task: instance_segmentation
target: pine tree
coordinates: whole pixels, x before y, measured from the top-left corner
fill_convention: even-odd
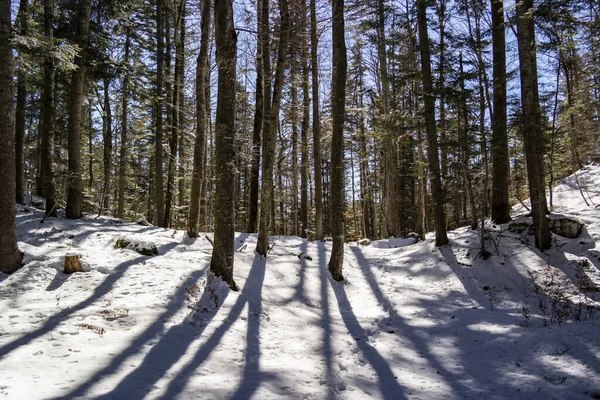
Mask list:
[[[4,273],[11,273],[15,271],[21,266],[22,256],[17,247],[15,213],[15,146],[13,83],[13,68],[12,51],[10,39],[11,33],[11,0],[1,0],[0,5],[0,144],[0,169],[2,173],[0,185],[3,189],[0,192],[0,229],[2,233],[0,237],[0,271]]]

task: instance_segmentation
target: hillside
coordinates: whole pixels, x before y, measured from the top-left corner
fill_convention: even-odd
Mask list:
[[[254,255],[256,235],[238,234],[236,242],[235,278],[241,290],[236,293],[218,288],[218,298],[200,302],[212,249],[206,237],[191,241],[183,232],[139,225],[105,217],[76,220],[50,219],[41,224],[42,211],[20,207],[17,214],[18,243],[26,255],[24,267],[10,276],[0,274],[0,398],[15,399],[79,398],[290,399],[583,399],[600,398],[600,299],[600,195],[600,166],[589,166],[577,174],[590,205],[584,203],[573,177],[562,180],[554,190],[555,215],[576,217],[586,224],[580,237],[573,240],[554,235],[554,248],[543,254],[532,247],[533,236],[509,231],[507,225],[490,227],[488,247],[494,254],[487,261],[479,257],[479,233],[463,228],[449,232],[450,245],[437,249],[432,239],[409,245],[410,241],[377,241],[368,246],[346,245],[345,284],[333,283],[326,271],[331,243],[308,242],[296,237],[272,237],[275,247],[266,261]],[[113,247],[119,237],[133,243],[156,245],[159,255],[152,257]],[[62,274],[64,254],[72,249],[80,253],[86,273]],[[515,217],[525,210],[515,207]]]

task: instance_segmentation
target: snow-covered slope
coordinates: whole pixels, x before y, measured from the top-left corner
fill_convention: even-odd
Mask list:
[[[190,241],[182,232],[138,225],[107,218],[87,218],[77,221],[50,219],[42,224],[40,211],[17,212],[19,243],[26,255],[24,268],[9,277],[0,274],[0,399],[85,398],[280,399],[583,399],[600,398],[600,320],[550,324],[551,310],[548,302],[545,317],[538,306],[544,290],[552,296],[552,288],[561,287],[563,295],[574,301],[582,299],[592,305],[597,292],[577,290],[581,280],[576,267],[585,258],[590,262],[585,274],[593,284],[599,274],[600,211],[586,205],[567,179],[558,185],[553,199],[558,212],[577,216],[587,224],[581,238],[571,240],[555,236],[555,248],[543,254],[532,247],[530,236],[508,232],[506,226],[490,227],[488,246],[494,255],[486,261],[478,257],[478,233],[462,228],[449,233],[451,245],[435,249],[432,238],[413,245],[411,241],[374,242],[370,246],[346,245],[345,284],[331,282],[326,269],[331,243],[310,242],[294,237],[272,237],[275,247],[266,261],[254,255],[256,235],[238,234],[236,239],[235,278],[241,292],[222,291],[199,307],[212,249],[205,237]],[[150,257],[113,246],[118,238],[157,247],[158,256]],[[68,276],[62,273],[64,253],[78,251],[86,271]],[[589,167],[578,175],[596,204],[600,201],[592,192],[600,178],[600,167]],[[548,272],[561,284],[543,284]],[[531,275],[538,281],[537,292],[531,282]],[[582,310],[581,320],[594,313]]]

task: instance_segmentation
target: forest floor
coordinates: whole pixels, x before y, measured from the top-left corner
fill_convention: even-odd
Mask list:
[[[600,399],[600,311],[594,312],[600,292],[586,289],[600,284],[600,208],[585,205],[572,177],[559,182],[553,194],[557,214],[575,216],[586,224],[579,239],[568,239],[553,235],[553,249],[543,253],[533,248],[531,235],[509,232],[506,226],[489,226],[488,247],[493,255],[485,261],[479,255],[479,232],[463,228],[449,232],[450,245],[436,249],[431,236],[422,242],[382,240],[363,247],[351,242],[345,247],[344,284],[332,281],[326,271],[331,243],[311,242],[295,237],[271,237],[275,245],[267,260],[254,255],[256,235],[237,234],[234,276],[241,291],[216,290],[216,298],[199,300],[203,295],[212,246],[204,236],[192,241],[183,232],[139,225],[110,218],[91,216],[75,221],[56,218],[40,223],[43,213],[32,208],[18,207],[17,220],[19,246],[25,253],[25,266],[11,276],[0,275],[0,399],[76,398],[287,399]],[[86,272],[66,276],[62,271],[65,252],[79,251]],[[113,246],[119,237],[141,245],[153,243],[159,255],[151,257]],[[600,166],[591,166],[579,172],[579,182],[589,190],[600,188]],[[596,204],[600,204],[600,193],[583,193]]]

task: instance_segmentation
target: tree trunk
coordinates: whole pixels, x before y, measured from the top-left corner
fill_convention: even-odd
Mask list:
[[[112,117],[110,101],[109,89],[110,81],[106,76],[103,80],[104,106],[104,119],[103,142],[103,170],[104,174],[103,191],[103,208],[110,211],[110,186],[112,171]]]
[[[163,96],[164,66],[164,6],[164,0],[157,0],[156,9],[157,48],[156,55],[157,60],[156,91],[155,114],[156,121],[155,132],[155,169],[154,173],[155,189],[155,203],[156,223],[159,226],[164,226],[164,208],[163,185],[163,118],[164,100]]]
[[[417,14],[418,21],[419,41],[423,81],[424,99],[424,112],[428,146],[428,154],[429,171],[436,230],[436,246],[441,246],[448,243],[446,231],[444,205],[439,166],[438,143],[437,139],[435,115],[435,101],[434,97],[431,71],[429,41],[427,28],[426,4],[425,0],[418,0],[417,5],[418,9]]]
[[[77,67],[72,76],[71,97],[71,102],[69,111],[68,130],[68,188],[66,210],[66,216],[70,219],[77,219],[83,216],[82,210],[83,196],[83,183],[81,173],[81,157],[80,153],[81,139],[82,115],[82,106],[84,98],[84,94],[86,74],[86,55],[88,47],[91,9],[91,0],[81,0],[79,3],[79,9],[76,15],[77,37],[76,41],[80,50],[76,56],[74,64]]]
[[[185,177],[186,153],[185,118],[185,92],[184,88],[185,72],[185,51],[186,29],[186,22],[185,18],[186,12],[186,0],[181,0],[180,5],[179,36],[179,46],[177,49],[177,56],[180,61],[178,66],[180,70],[178,83],[179,89],[178,94],[179,94],[177,114],[179,132],[178,139],[178,201],[177,203],[180,208],[179,215],[183,212],[185,205],[185,192],[186,184]],[[184,218],[185,214],[180,217]]]
[[[16,105],[15,128],[15,161],[16,183],[16,203],[24,203],[24,150],[25,128],[25,114],[27,90],[26,83],[26,75],[22,67],[17,69],[17,90]],[[20,0],[18,16],[20,23],[20,34],[25,38],[28,34],[28,0]],[[23,49],[18,52],[21,53]]]
[[[215,225],[214,234],[214,244],[210,269],[215,275],[220,277],[229,285],[231,289],[237,291],[238,289],[233,277],[235,226],[234,228],[235,214],[234,200],[235,168],[232,162],[235,156],[235,122],[236,98],[236,69],[237,37],[233,22],[233,0],[215,0],[214,7],[214,14],[216,38],[216,58],[218,69],[218,91],[215,130],[216,146],[216,186],[214,210]]]
[[[292,235],[298,235],[298,153],[298,101],[297,78],[297,63],[296,61],[297,53],[294,45],[294,51],[291,55],[291,100],[291,114],[292,136],[291,140],[292,152],[292,191],[291,195],[292,199]],[[297,40],[294,37],[294,42]]]
[[[17,246],[16,234],[15,201],[15,144],[13,88],[13,68],[12,51],[10,39],[11,35],[11,0],[1,0],[0,5],[0,144],[0,170],[4,172],[0,177],[0,218],[0,267],[0,271],[4,273],[11,273],[15,271],[21,266],[22,256]]]
[[[331,171],[331,198],[332,204],[331,211],[333,246],[329,266],[329,270],[334,280],[340,281],[344,279],[342,273],[344,257],[344,237],[345,223],[344,219],[345,207],[345,186],[344,153],[345,91],[346,91],[347,61],[345,38],[344,15],[344,0],[333,0],[332,23],[333,58],[332,85],[331,103],[332,107],[332,120]]]
[[[510,169],[508,149],[507,120],[506,68],[504,15],[503,0],[491,0],[492,14],[493,64],[493,93],[492,138],[491,146],[492,158],[492,202],[491,209],[492,219],[495,223],[502,224],[511,220],[509,198]]]
[[[54,58],[50,55],[45,55],[43,67],[44,74],[41,98],[42,108],[42,112],[40,150],[40,180],[43,196],[46,200],[46,214],[51,217],[57,217],[57,212],[55,202],[55,194],[53,157],[54,153],[54,129],[56,122],[55,93],[55,69]],[[48,42],[53,42],[54,4],[54,0],[44,0],[44,33],[45,37]]]
[[[202,179],[205,173],[206,133],[207,123],[205,91],[205,85],[208,66],[208,53],[210,21],[210,0],[203,0],[200,5],[201,11],[201,25],[200,52],[197,59],[196,76],[196,134],[194,150],[194,161],[192,180],[190,203],[190,211],[188,219],[187,233],[189,237],[193,238],[198,237],[199,210],[201,200],[200,196],[201,190],[203,184]]]
[[[546,217],[547,206],[545,192],[545,179],[543,157],[544,151],[538,88],[537,66],[535,44],[535,31],[532,11],[533,7],[533,0],[522,0],[517,3],[517,34],[519,53],[519,61],[521,86],[522,126],[531,204],[531,213],[533,221],[536,248],[543,250],[551,247],[551,235]]]
[[[262,48],[263,52],[264,80],[265,84],[264,93],[264,102],[265,106],[263,130],[263,161],[261,195],[261,210],[259,231],[256,252],[266,257],[268,251],[269,239],[273,216],[273,172],[276,142],[276,131],[279,120],[279,114],[283,85],[284,73],[287,56],[289,33],[289,16],[287,0],[279,0],[281,21],[279,42],[272,104],[267,98],[270,94],[270,84],[271,78],[269,53],[267,49],[269,45],[269,35],[268,28],[269,10],[268,1],[263,1],[263,30],[261,34],[263,38]]]
[[[300,193],[301,191],[300,210],[300,215],[301,229],[300,236],[306,239],[308,227],[308,171],[309,165],[308,146],[308,134],[310,114],[309,81],[308,49],[307,38],[307,11],[306,0],[301,0],[302,4],[301,9],[301,30],[302,62],[302,81],[303,103],[303,116],[301,130],[301,164],[300,168],[301,182]]]
[[[128,145],[128,111],[129,89],[129,58],[131,38],[130,28],[126,27],[126,34],[123,65],[124,64],[125,70],[122,85],[122,100],[121,133],[119,163],[118,199],[118,210],[117,214],[119,218],[124,218],[125,214],[125,193],[127,169]]]
[[[310,0],[311,26],[311,61],[313,104],[313,157],[314,163],[315,211],[315,232],[317,241],[323,239],[323,201],[322,178],[321,151],[320,117],[319,112],[319,89],[318,66],[318,57],[317,50],[318,46],[317,31],[316,6],[316,0]]]
[[[248,226],[247,230],[252,233],[257,231],[258,211],[259,183],[260,156],[261,154],[261,130],[263,123],[263,114],[264,110],[263,95],[263,72],[262,47],[262,36],[259,34],[257,38],[256,71],[256,87],[255,112],[253,130],[252,153],[252,162],[250,182],[250,198]],[[262,27],[262,0],[257,0],[257,24],[260,33]]]

